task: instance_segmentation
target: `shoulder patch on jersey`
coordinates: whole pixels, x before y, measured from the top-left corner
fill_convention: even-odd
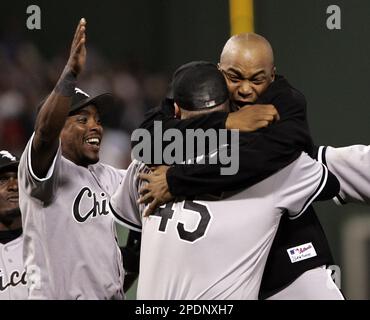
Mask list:
[[[298,246],[287,249],[288,254],[291,261],[291,263],[293,263],[305,260],[317,256],[316,250],[311,242],[309,243],[303,244]]]

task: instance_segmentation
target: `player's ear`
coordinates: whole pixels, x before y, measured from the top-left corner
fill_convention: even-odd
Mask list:
[[[274,65],[271,72],[271,80],[274,81],[275,79],[276,72],[276,68]]]
[[[179,106],[178,106],[176,102],[174,102],[175,112],[175,118],[180,119],[181,117],[181,110]]]

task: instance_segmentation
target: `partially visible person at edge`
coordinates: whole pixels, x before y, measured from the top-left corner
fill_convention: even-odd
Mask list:
[[[23,262],[23,240],[21,219],[21,215],[19,205],[18,180],[17,173],[19,160],[7,150],[1,150],[0,153],[0,300],[22,300],[27,299],[27,283],[26,274]]]

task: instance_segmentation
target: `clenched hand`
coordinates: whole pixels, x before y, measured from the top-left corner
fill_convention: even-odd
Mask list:
[[[226,123],[226,129],[239,129],[240,131],[249,132],[255,131],[255,130],[266,127],[275,121],[281,120],[280,119],[278,112],[273,105],[252,105],[243,107],[237,111],[229,114]]]

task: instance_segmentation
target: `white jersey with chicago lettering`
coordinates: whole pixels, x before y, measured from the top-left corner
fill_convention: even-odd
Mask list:
[[[29,298],[34,299],[122,299],[123,271],[121,254],[117,243],[115,226],[113,217],[109,209],[109,198],[118,185],[126,172],[100,163],[86,167],[78,166],[62,156],[60,146],[49,170],[45,178],[38,178],[33,171],[31,164],[32,136],[21,158],[18,173],[20,207],[22,215],[24,242],[24,259],[29,285]]]
[[[0,243],[0,300],[22,300],[27,299],[28,295],[27,290],[27,285],[26,274],[23,262],[23,238],[24,237],[20,236],[15,239],[5,244]]]
[[[352,146],[338,148],[328,147],[319,147],[318,160],[319,161],[327,165],[328,169],[337,177],[340,183],[340,191],[338,196],[333,199],[339,205],[349,202],[354,202],[370,204],[370,146],[360,145],[354,145]]]
[[[111,199],[110,203],[113,213],[121,223],[135,230],[142,231],[139,280],[137,295],[139,299],[257,299],[261,280],[268,253],[278,227],[281,216],[285,211],[293,219],[298,218],[321,191],[327,180],[327,168],[303,153],[297,160],[274,175],[247,189],[222,198],[207,198],[174,202],[162,207],[152,217],[143,217],[143,205],[137,205],[139,183],[137,175],[146,168],[138,162],[133,162],[129,168],[125,179]],[[308,245],[304,254],[313,254],[314,249]]]

